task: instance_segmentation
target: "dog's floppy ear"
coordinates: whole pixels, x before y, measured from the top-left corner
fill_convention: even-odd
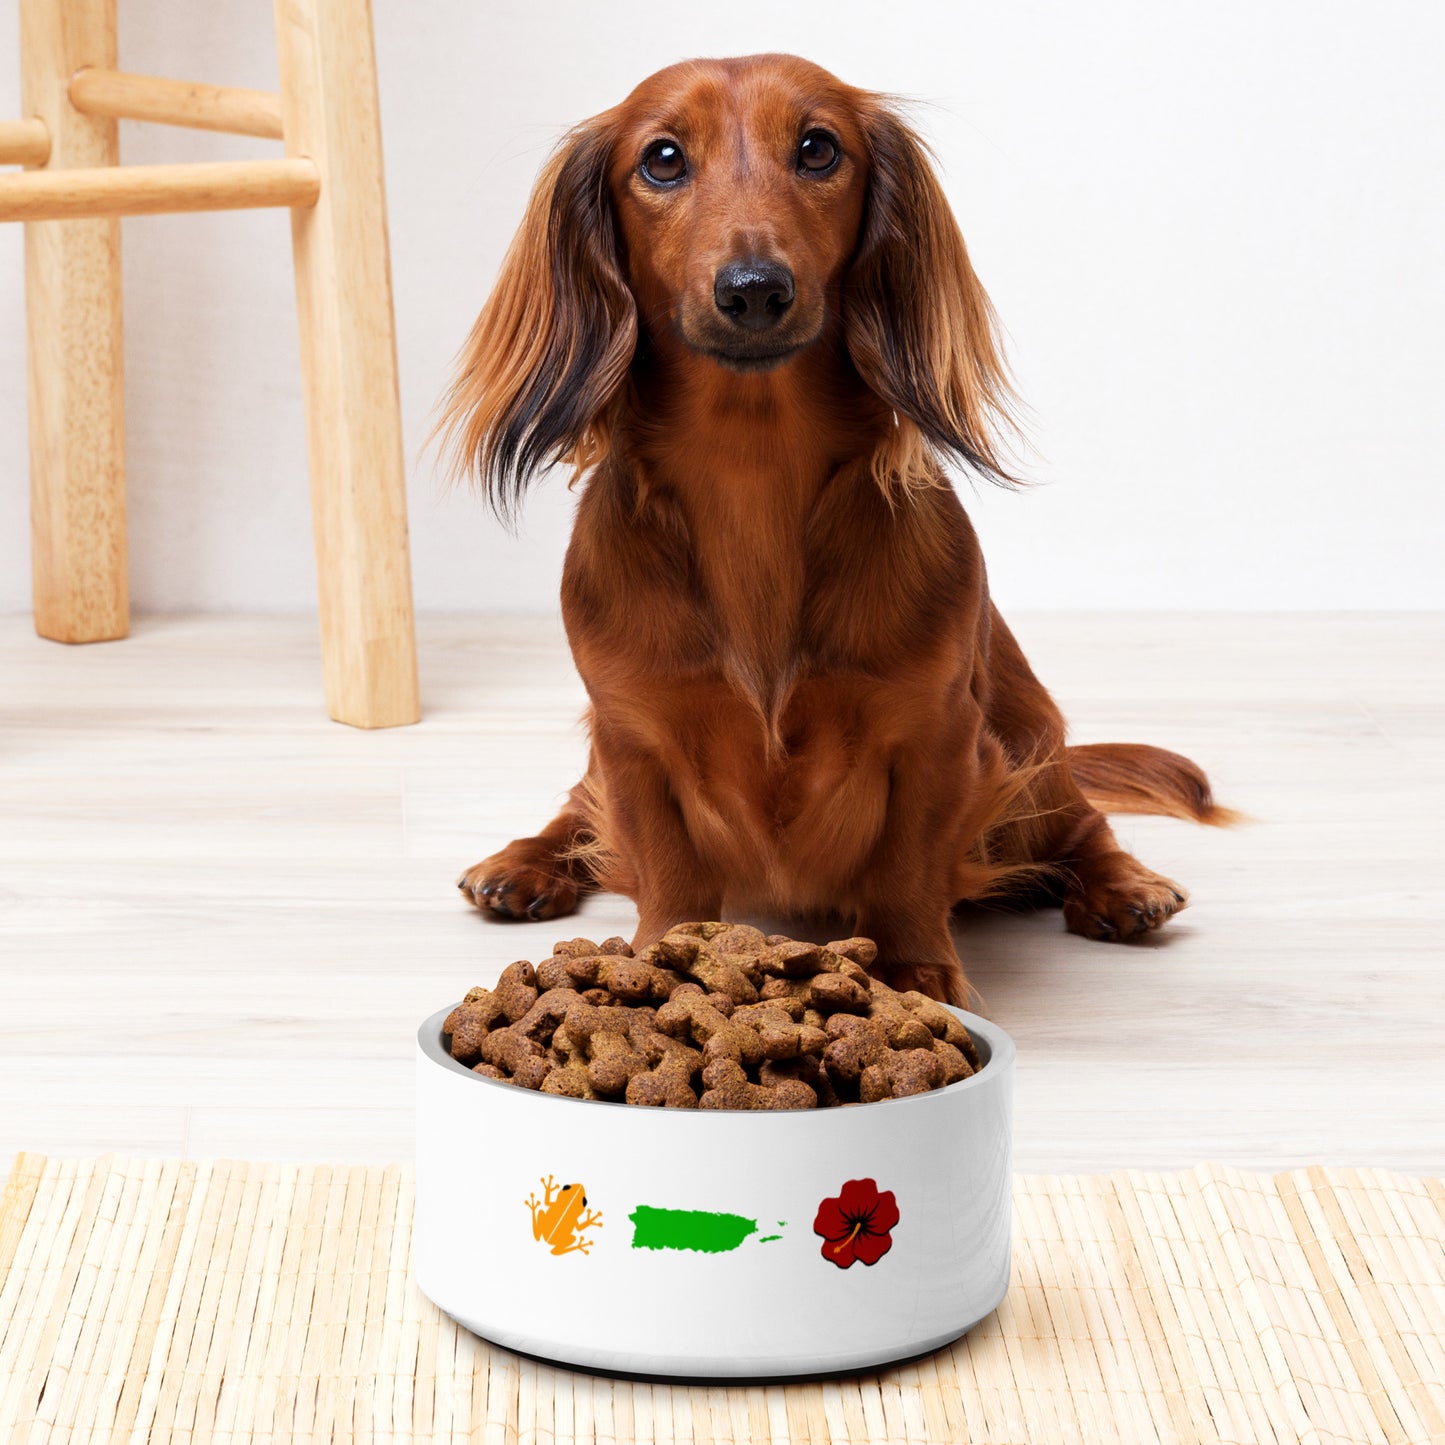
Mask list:
[[[869,190],[861,240],[845,282],[843,306],[847,344],[854,364],[868,385],[893,408],[899,419],[899,435],[874,466],[882,485],[918,480],[928,451],[957,459],[991,481],[1013,481],[1000,458],[999,426],[1011,427],[1011,391],[1001,355],[992,306],[969,261],[965,244],[922,141],[883,98],[875,98],[863,115],[869,153]]]
[[[529,481],[548,464],[566,461],[581,469],[598,461],[606,453],[611,405],[628,370],[637,336],[635,303],[622,271],[607,178],[611,130],[604,115],[571,131],[539,176],[522,224],[505,257],[498,279],[463,349],[457,377],[446,400],[438,429],[446,438],[456,473],[476,475],[498,515],[511,521]]]

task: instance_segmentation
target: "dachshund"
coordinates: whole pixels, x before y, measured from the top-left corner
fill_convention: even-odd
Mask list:
[[[621,104],[573,129],[542,172],[498,280],[467,341],[439,423],[457,472],[473,474],[504,521],[538,472],[561,462],[582,486],[562,577],[562,617],[589,702],[590,763],[556,819],[470,868],[457,884],[471,903],[496,918],[551,919],[573,911],[584,891],[609,888],[636,901],[638,949],[680,922],[759,912],[836,919],[877,942],[880,977],[958,1004],[969,991],[949,930],[955,905],[1002,894],[1061,906],[1067,929],[1098,940],[1137,940],[1186,906],[1186,892],[1121,849],[1104,812],[1160,813],[1217,825],[1229,821],[1195,763],[1148,745],[1066,746],[1064,720],[990,599],[979,543],[944,467],[1010,485],[1001,439],[1012,426],[1012,399],[992,309],[923,145],[893,103],[793,56],[762,55],[676,64],[647,79]]]

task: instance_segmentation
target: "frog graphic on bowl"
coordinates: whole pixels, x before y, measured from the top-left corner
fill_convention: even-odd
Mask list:
[[[525,1202],[531,1211],[534,1240],[548,1244],[551,1254],[559,1256],[574,1252],[589,1253],[593,1241],[582,1237],[585,1231],[603,1227],[602,1212],[588,1210],[584,1185],[577,1183],[558,1185],[549,1173],[541,1182],[544,1192],[543,1200],[539,1201],[533,1192]]]

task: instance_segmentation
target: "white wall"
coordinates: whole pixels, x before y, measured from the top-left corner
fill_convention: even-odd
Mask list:
[[[977,264],[1004,318],[1040,456],[1038,489],[973,499],[999,597],[1012,607],[1399,608],[1443,606],[1441,457],[1445,457],[1445,139],[1445,10],[1424,0],[1342,5],[1308,0],[1096,0],[1096,4],[846,0],[790,6],[450,0],[375,0],[418,603],[422,608],[553,607],[572,499],[555,479],[533,494],[520,540],[507,538],[468,496],[447,496],[421,445],[452,356],[489,285],[539,162],[562,127],[615,101],[648,72],[683,55],[794,49],[860,84],[919,96]],[[127,220],[125,285],[133,592],[140,609],[309,608],[313,585],[287,228],[283,213]],[[254,0],[120,0],[123,67],[233,84],[275,85],[269,7]],[[0,226],[0,610],[28,606],[22,256],[19,228]],[[132,162],[263,153],[266,144],[126,125],[122,152]],[[0,115],[18,113],[15,0],[0,0]]]

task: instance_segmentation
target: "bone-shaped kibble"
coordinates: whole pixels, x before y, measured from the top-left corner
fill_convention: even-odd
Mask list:
[[[820,1107],[836,1105],[840,1100],[829,1073],[818,1055],[804,1054],[795,1058],[780,1060],[765,1060],[759,1070],[759,1083],[767,1087],[774,1087],[788,1080],[800,1081],[814,1092]]]
[[[568,1009],[578,1001],[579,995],[573,990],[565,988],[554,988],[539,994],[529,1011],[515,1025],[518,1032],[545,1045],[550,1043],[559,1025],[564,1021]]]
[[[656,966],[673,970],[695,981],[711,992],[724,993],[738,1003],[756,1002],[758,990],[736,960],[713,952],[701,938],[683,934],[670,934],[638,955]]]
[[[730,1017],[737,1006],[732,998],[722,993],[709,992],[700,984],[688,980],[674,988],[668,998],[673,999],[688,997],[697,997],[703,999],[726,1017]]]
[[[872,1017],[884,1026],[889,1047],[893,1049],[931,1049],[933,1038],[932,1031],[904,1005],[899,994],[877,979],[871,979],[870,996]]]
[[[568,966],[572,960],[572,955],[555,953],[535,966],[539,989],[544,992],[560,988],[571,989],[576,987],[568,971]]]
[[[890,1052],[884,1027],[879,1020],[838,1013],[829,1018],[825,1032],[830,1041],[826,1046],[823,1055],[825,1065],[836,1080],[856,1084],[865,1069],[879,1063]]]
[[[822,945],[796,941],[788,941],[770,946],[758,957],[758,965],[765,974],[791,978],[816,975],[821,972],[837,972],[841,960]]]
[[[676,995],[658,1010],[656,1024],[659,1031],[675,1038],[688,1038],[703,1048],[705,1057],[709,1060],[722,1057],[735,1059],[745,1066],[754,1067],[765,1057],[760,1036],[753,1030],[734,1023],[704,998],[691,994]]]
[[[840,1012],[862,1014],[867,1012],[870,1002],[870,991],[855,980],[840,972],[819,974],[810,979],[806,997],[808,1003],[825,1015]]]
[[[565,940],[555,943],[552,951],[554,955],[574,957],[594,955],[601,951],[599,945],[588,939],[580,937],[570,940]]]
[[[807,1085],[796,1079],[783,1079],[773,1086],[750,1083],[742,1066],[732,1058],[721,1058],[710,1063],[702,1070],[705,1090],[700,1099],[700,1107],[704,1109],[784,1110],[816,1107],[817,1097]]]
[[[769,979],[768,984],[777,983],[791,984],[800,982],[804,984],[803,990],[796,992],[781,992],[769,997],[765,990],[759,1003],[742,1006],[734,1011],[734,1016],[745,1018],[766,1010],[782,1013],[795,1022],[802,1022],[807,1006],[807,985],[812,980],[800,981]]]
[[[598,954],[567,959],[567,972],[576,987],[582,988],[603,987],[620,1002],[664,1002],[681,981],[677,974],[658,968],[642,959]]]
[[[943,1069],[942,1082],[944,1086],[954,1083],[971,1076],[975,1071],[963,1052],[955,1046],[943,1039],[935,1038],[932,1051],[940,1060]]]
[[[707,941],[715,952],[728,955],[751,955],[761,953],[767,946],[766,938],[758,928],[743,924],[733,924]]]
[[[828,951],[842,958],[850,960],[865,970],[871,968],[877,958],[878,951],[876,943],[871,939],[860,937],[830,942],[826,946]]]
[[[950,1011],[938,1002],[915,990],[898,993],[899,1002],[928,1027],[935,1038],[943,1039],[961,1052],[975,1072],[980,1066],[980,1061],[974,1044],[967,1030]]]
[[[778,976],[764,976],[759,992],[761,1001],[774,1002],[795,999],[805,1004],[809,997],[813,978],[808,976],[793,978]]]
[[[480,1057],[482,1041],[491,1030],[501,1024],[505,1018],[500,1001],[488,990],[474,989],[469,992],[464,1002],[452,1011],[443,1024],[443,1033],[450,1036],[450,1050],[453,1057],[462,1062],[469,1062]]]
[[[538,995],[536,971],[530,961],[522,960],[508,965],[502,972],[493,991],[508,1019],[514,1023],[525,1016],[535,1002]]]
[[[569,1037],[582,1045],[587,1057],[587,1077],[592,1087],[600,1094],[611,1097],[623,1094],[631,1077],[647,1068],[647,1060],[633,1047],[629,1037],[632,1026],[631,1011],[620,1007],[597,1007],[580,1000],[567,1011],[565,1025]]]
[[[864,1069],[860,1079],[859,1100],[863,1103],[877,1102],[887,1098],[898,1098],[928,1092],[940,1086],[943,1080],[943,1062],[931,1049],[918,1048],[886,1052],[883,1058]]]
[[[541,1092],[554,1095],[579,1099],[596,1099],[601,1096],[592,1087],[586,1062],[575,1057],[566,1063],[553,1067],[541,1084]]]
[[[702,922],[685,922],[672,925],[665,936],[692,937],[707,942],[729,931],[734,925],[719,921],[704,921]]]
[[[514,1025],[493,1031],[483,1040],[481,1052],[484,1061],[504,1070],[514,1083],[529,1089],[538,1089],[553,1066],[538,1043],[520,1033]]]
[[[628,1083],[625,1096],[627,1103],[652,1107],[698,1108],[698,1097],[692,1083],[700,1069],[702,1061],[700,1052],[679,1045],[664,1051],[650,1070],[633,1075]]]
[[[821,1029],[807,1025],[790,1017],[787,1011],[777,1003],[760,1003],[741,1007],[734,1011],[732,1022],[752,1029],[758,1036],[764,1057],[770,1059],[792,1058],[804,1054],[820,1054],[828,1041],[827,1036]],[[715,1052],[709,1058],[717,1056]]]

